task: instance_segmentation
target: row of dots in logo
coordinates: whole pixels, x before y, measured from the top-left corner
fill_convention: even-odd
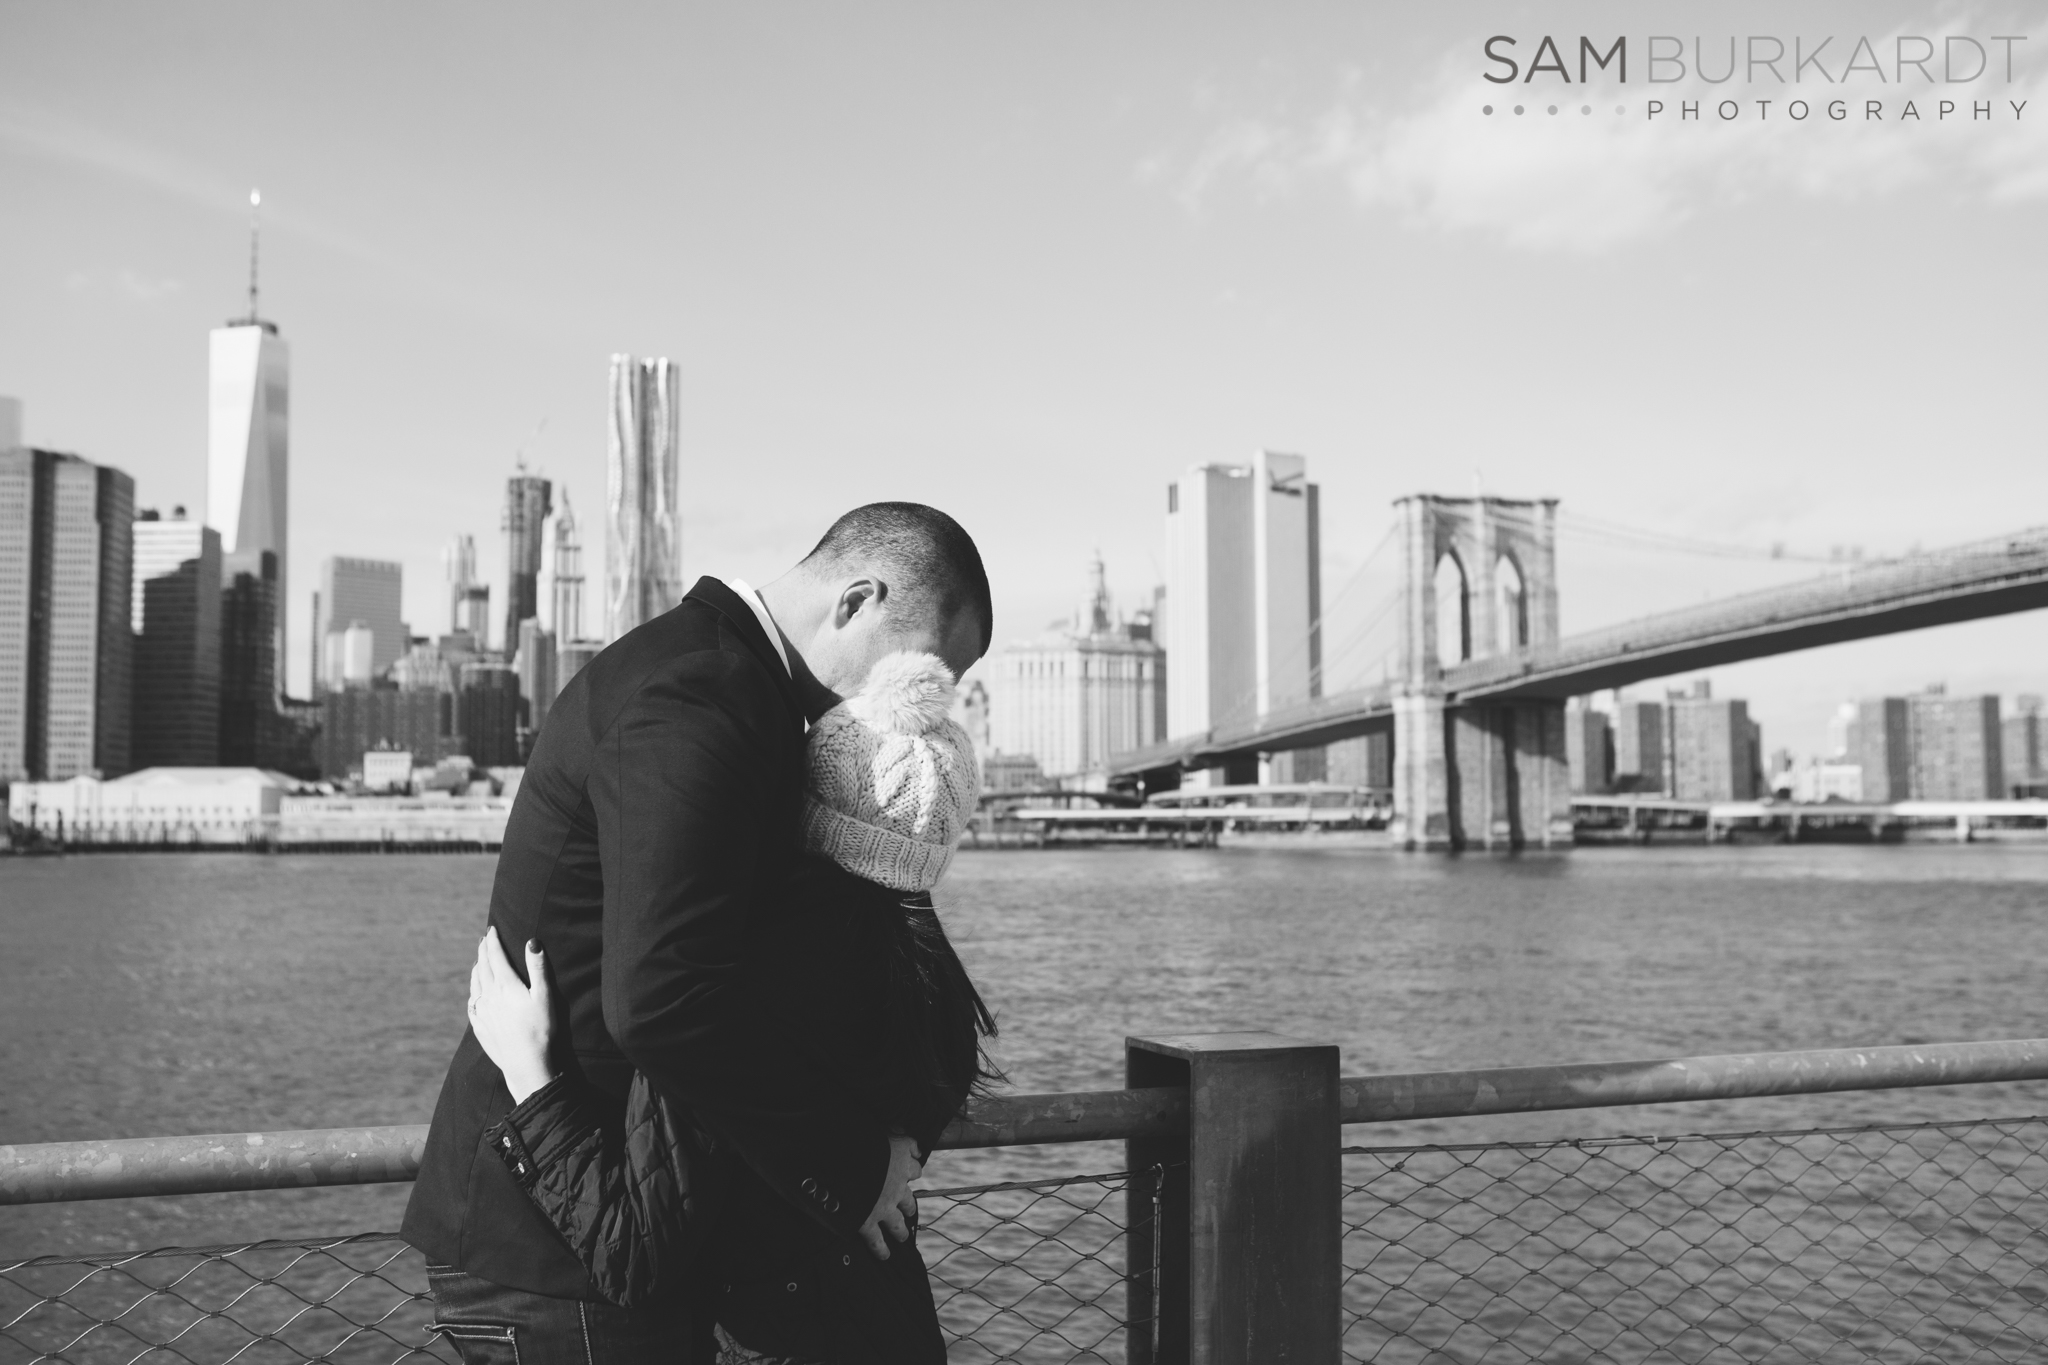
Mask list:
[[[1496,112],[1494,106],[1488,105],[1483,106],[1482,113],[1486,115],[1491,115]],[[1593,111],[1591,105],[1583,105],[1580,111],[1582,115],[1590,115]],[[1525,113],[1525,106],[1517,105],[1513,107],[1513,114],[1520,115]],[[1551,105],[1546,111],[1551,115],[1557,115],[1560,111],[1559,106]],[[1614,110],[1617,115],[1625,115],[1625,106],[1617,105]]]

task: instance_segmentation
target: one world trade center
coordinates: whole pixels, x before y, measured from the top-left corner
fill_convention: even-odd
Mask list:
[[[255,237],[252,231],[249,315],[211,331],[209,354],[209,444],[206,522],[219,532],[226,566],[263,578],[267,567],[274,573],[273,687],[282,693],[285,683],[285,627],[289,595],[287,589],[288,399],[289,351],[275,324],[258,316]],[[270,566],[262,563],[265,551],[275,557]],[[252,210],[259,200],[252,192]]]

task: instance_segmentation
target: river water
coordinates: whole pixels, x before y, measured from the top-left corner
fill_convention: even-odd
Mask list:
[[[1096,1089],[1121,1085],[1124,1036],[1256,1027],[1342,1045],[1346,1074],[1753,1050],[2039,1036],[2048,1028],[2048,846],[1614,848],[1519,858],[1413,856],[1366,850],[1017,850],[962,853],[941,899],[950,927],[1003,1024],[998,1056],[1021,1091]],[[82,1138],[425,1122],[461,1025],[461,1002],[495,860],[488,856],[249,856],[220,854],[0,859],[0,1144]],[[405,1186],[0,1209],[0,1257],[395,1227]],[[1348,1137],[1396,1142],[1730,1129],[2048,1112],[2048,1085],[1943,1089],[1393,1126]],[[1119,1149],[1106,1145],[940,1155],[929,1175],[936,1184],[1117,1166]]]

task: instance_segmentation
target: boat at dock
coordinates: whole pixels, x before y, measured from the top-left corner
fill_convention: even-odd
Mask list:
[[[1140,844],[1176,847],[1208,847],[1237,843],[1382,843],[1391,813],[1391,792],[1384,788],[1313,783],[1196,786],[1153,794],[1140,802],[1112,792],[1038,794],[985,805],[984,815],[970,836],[970,844],[979,846]]]

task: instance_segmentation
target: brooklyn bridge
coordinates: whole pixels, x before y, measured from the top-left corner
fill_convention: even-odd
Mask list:
[[[1407,848],[1514,848],[1572,842],[1564,715],[1566,699],[1669,675],[1827,645],[2048,606],[2048,527],[1892,559],[1846,562],[1812,579],[1716,600],[1565,637],[1558,630],[1556,501],[1416,495],[1397,501],[1397,635],[1387,676],[1377,683],[1273,707],[1237,722],[1119,755],[1110,764],[1113,783],[1171,786],[1188,770],[1241,767],[1249,760],[1379,732],[1392,735],[1394,832]]]

